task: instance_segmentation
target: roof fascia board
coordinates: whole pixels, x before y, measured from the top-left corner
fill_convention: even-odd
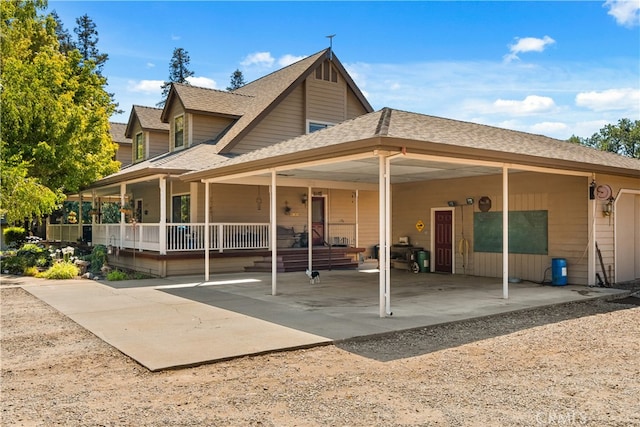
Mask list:
[[[335,63],[334,64],[339,70],[345,80],[358,99],[369,113],[375,111],[358,87],[342,64],[334,53],[332,57],[331,61]]]
[[[128,138],[131,138],[132,129],[130,128],[133,126],[134,118],[138,116],[135,112],[135,104],[131,109],[128,121],[126,126],[124,135]]]
[[[228,118],[234,120],[236,120],[243,116],[242,115],[238,115],[222,113],[211,112],[207,111],[191,109],[184,109],[185,113],[217,117]]]

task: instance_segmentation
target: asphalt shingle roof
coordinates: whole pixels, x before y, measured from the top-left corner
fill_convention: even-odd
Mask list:
[[[119,144],[132,144],[131,138],[127,138],[125,135],[127,125],[123,123],[109,122],[110,128],[109,130],[113,141]]]

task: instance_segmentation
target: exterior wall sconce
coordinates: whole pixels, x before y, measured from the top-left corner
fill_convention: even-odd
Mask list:
[[[290,215],[291,211],[291,207],[289,206],[287,201],[285,201],[284,214],[286,215]]]
[[[603,206],[603,216],[605,216],[606,217],[611,215],[613,211],[613,204],[614,198],[612,197],[611,196]]]
[[[466,197],[466,204],[469,205],[473,205],[474,203],[474,199],[472,197],[468,197],[467,199]]]
[[[305,193],[304,193],[301,198],[302,205],[303,203],[305,206],[308,200],[307,194]]]
[[[455,201],[448,201],[447,204],[449,207],[453,207],[457,206],[457,202]]]

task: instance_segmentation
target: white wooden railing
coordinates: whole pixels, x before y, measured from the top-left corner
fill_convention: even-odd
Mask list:
[[[328,223],[327,240],[328,243],[333,246],[344,246],[351,247],[356,246],[356,224],[352,223]]]
[[[127,223],[122,225],[122,230],[120,224],[93,224],[91,242],[94,246],[99,244],[116,247],[164,252],[160,246],[160,224],[154,223]],[[209,249],[221,251],[232,249],[269,249],[269,223],[210,223],[209,228]],[[201,251],[205,249],[205,223],[182,223],[180,224],[166,224],[166,251]],[[48,224],[47,229],[47,239],[51,241],[76,241],[80,235],[80,229],[77,225],[61,224]]]

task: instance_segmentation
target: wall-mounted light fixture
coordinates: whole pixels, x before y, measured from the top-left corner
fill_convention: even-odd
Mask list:
[[[308,201],[308,198],[306,193],[304,193],[301,198],[301,202],[306,205],[307,201]]]
[[[466,204],[469,205],[473,205],[474,203],[474,199],[472,197],[468,197],[467,199],[466,197]]]
[[[449,201],[447,202],[448,206],[453,207],[457,206],[457,202],[455,201]]]
[[[285,201],[284,214],[286,215],[290,215],[291,211],[291,207],[288,205],[288,201]]]
[[[613,210],[613,204],[614,198],[612,197],[611,196],[603,206],[603,216],[609,216],[612,214]]]

